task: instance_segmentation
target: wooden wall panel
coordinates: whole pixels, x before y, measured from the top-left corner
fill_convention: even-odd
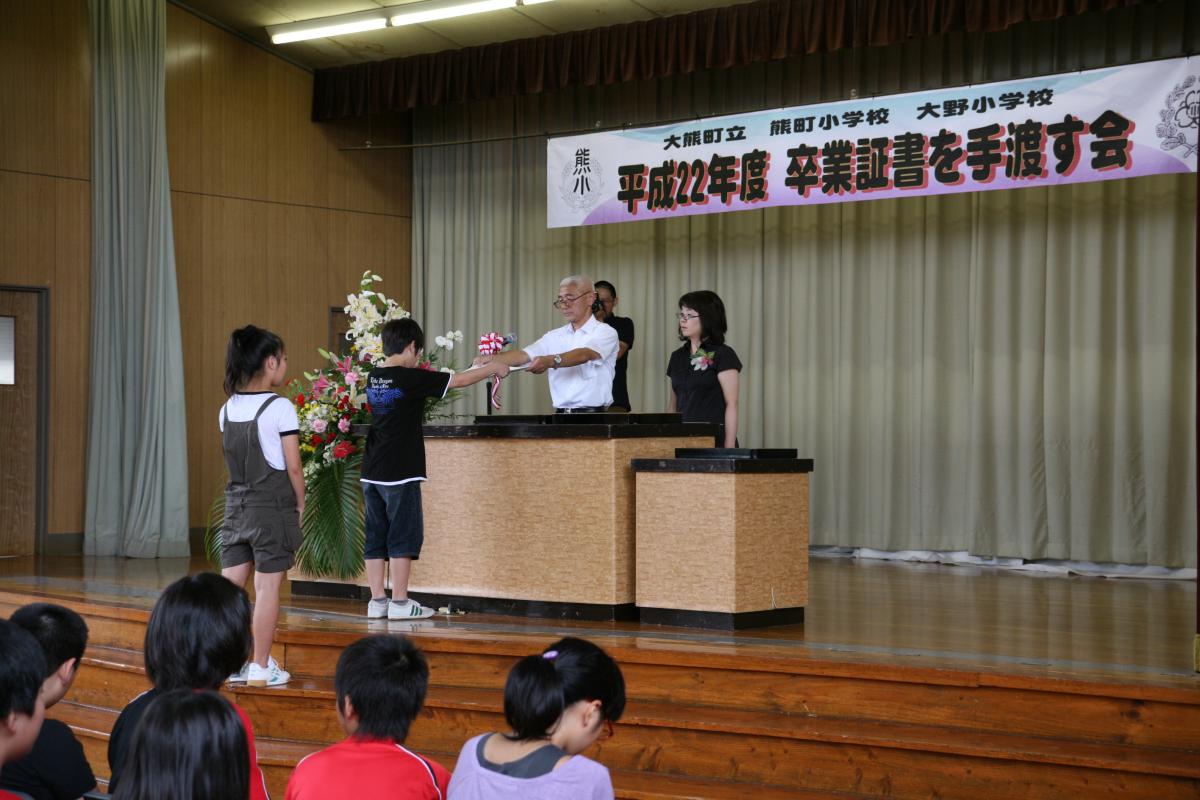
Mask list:
[[[88,178],[90,174],[90,67],[87,0],[61,0],[33,3],[22,0],[0,0],[0,107],[5,111],[5,121],[0,126],[0,170],[22,171],[54,176]]]

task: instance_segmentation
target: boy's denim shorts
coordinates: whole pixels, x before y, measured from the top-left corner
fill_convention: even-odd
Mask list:
[[[365,559],[402,558],[418,559],[423,543],[423,519],[421,499],[421,481],[417,480],[401,484],[388,486],[363,482],[365,513]]]

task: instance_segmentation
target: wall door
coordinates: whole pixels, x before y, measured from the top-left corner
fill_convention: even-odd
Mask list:
[[[44,453],[39,452],[41,443],[39,414],[42,407],[39,336],[42,329],[39,317],[42,295],[35,291],[0,289],[0,431],[3,438],[0,442],[0,556],[31,555],[35,552],[42,515],[40,511],[40,478],[44,473]]]

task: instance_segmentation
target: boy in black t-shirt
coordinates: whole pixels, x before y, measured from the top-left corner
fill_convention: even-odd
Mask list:
[[[381,335],[386,361],[370,372],[367,381],[367,398],[372,410],[372,424],[367,439],[361,471],[365,510],[365,562],[372,598],[368,605],[367,618],[414,619],[430,617],[434,612],[407,597],[411,560],[418,558],[423,542],[423,522],[419,484],[427,478],[421,422],[427,397],[444,397],[449,389],[468,386],[493,376],[505,377],[509,367],[496,363],[454,374],[417,368],[425,337],[419,325],[409,317],[386,322]],[[387,561],[391,567],[392,595],[389,603],[384,580]]]
[[[5,765],[0,773],[0,786],[9,791],[25,793],[36,800],[73,800],[95,788],[96,780],[81,745],[68,726],[57,720],[45,719],[30,752],[22,758]],[[18,608],[10,620],[31,634],[41,647],[46,663],[42,692],[45,708],[51,707],[64,697],[73,682],[86,646],[88,631],[85,621],[74,610],[48,603],[34,603]]]

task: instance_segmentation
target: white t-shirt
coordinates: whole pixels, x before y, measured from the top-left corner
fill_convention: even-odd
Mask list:
[[[612,387],[619,341],[617,331],[610,326],[591,317],[576,331],[570,323],[548,332],[532,344],[521,349],[531,357],[560,354],[579,348],[590,348],[599,354],[600,358],[575,367],[552,368],[547,372],[552,401],[555,408],[593,407],[610,405],[612,401]]]
[[[269,465],[276,470],[286,470],[281,441],[281,436],[299,433],[299,420],[293,404],[285,398],[271,403],[259,419],[258,430],[262,450]],[[243,422],[252,420],[263,403],[280,396],[272,391],[249,393],[237,393],[231,397],[223,407],[224,417],[234,422]],[[222,432],[224,428],[222,415],[219,414],[219,426]]]

